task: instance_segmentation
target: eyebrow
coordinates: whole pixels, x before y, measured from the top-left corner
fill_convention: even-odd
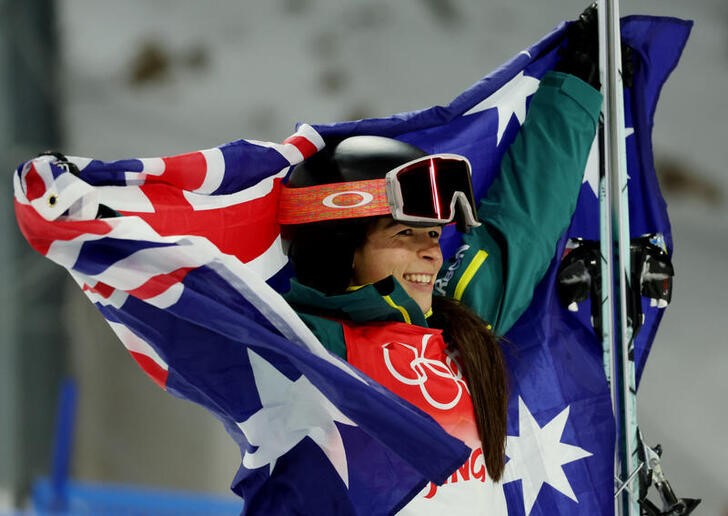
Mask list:
[[[402,226],[402,227],[415,229],[419,226],[411,226],[401,222],[399,222],[392,218],[389,218],[386,223],[381,229],[386,230],[392,228],[396,226]],[[430,227],[435,227],[439,229],[439,233],[442,234],[442,227],[440,226],[434,225]]]

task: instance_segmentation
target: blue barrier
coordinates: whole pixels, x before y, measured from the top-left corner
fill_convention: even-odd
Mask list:
[[[230,497],[182,491],[155,489],[136,486],[80,482],[69,480],[65,483],[65,491],[63,498],[65,505],[61,507],[57,505],[58,495],[51,479],[43,478],[35,482],[32,493],[32,513],[41,516],[79,516],[83,515],[126,516],[154,515],[159,516],[237,516],[241,513],[243,505],[242,500]]]
[[[40,478],[33,484],[29,511],[20,512],[15,515],[63,516],[101,515],[106,516],[238,516],[242,511],[243,501],[235,497],[183,491],[159,489],[141,486],[73,481],[69,478],[77,398],[76,384],[71,378],[62,383],[59,400],[50,477]]]

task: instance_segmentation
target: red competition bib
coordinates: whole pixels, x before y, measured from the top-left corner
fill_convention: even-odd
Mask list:
[[[471,447],[480,447],[470,393],[455,352],[448,350],[441,331],[404,323],[390,323],[359,325],[343,324],[348,361],[370,377],[430,415],[448,432],[462,440]]]
[[[440,487],[431,483],[399,514],[442,514],[444,509],[450,514],[505,514],[505,500],[501,486],[492,482],[488,477],[475,421],[471,396],[455,351],[449,350],[439,330],[399,322],[371,323],[360,325],[342,322],[348,361],[377,382],[430,415],[450,434],[464,441],[473,451],[467,461]]]

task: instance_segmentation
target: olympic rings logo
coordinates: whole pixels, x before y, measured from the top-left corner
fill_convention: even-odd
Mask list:
[[[383,357],[386,366],[392,376],[400,382],[407,385],[418,386],[423,396],[430,405],[438,409],[447,410],[454,408],[462,398],[463,392],[469,393],[469,389],[462,375],[462,369],[453,356],[448,354],[444,362],[424,357],[427,344],[432,335],[427,334],[423,336],[420,349],[410,345],[398,342],[391,342],[383,345]],[[456,388],[454,396],[451,400],[435,400],[426,387],[431,375],[451,380]],[[415,358],[408,364],[415,377],[410,377],[400,373],[393,364],[390,355],[390,348],[391,344],[397,344],[410,350]]]

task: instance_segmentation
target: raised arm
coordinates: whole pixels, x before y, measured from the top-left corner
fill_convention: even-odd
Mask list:
[[[500,173],[481,202],[478,212],[484,225],[464,236],[464,243],[451,262],[444,265],[440,276],[448,280],[440,283],[446,294],[462,301],[492,325],[497,335],[506,333],[530,303],[534,289],[544,274],[554,254],[557,241],[568,226],[575,207],[589,151],[595,136],[602,96],[592,87],[576,77],[561,72],[550,72],[543,79],[532,101],[525,123],[502,161]]]

